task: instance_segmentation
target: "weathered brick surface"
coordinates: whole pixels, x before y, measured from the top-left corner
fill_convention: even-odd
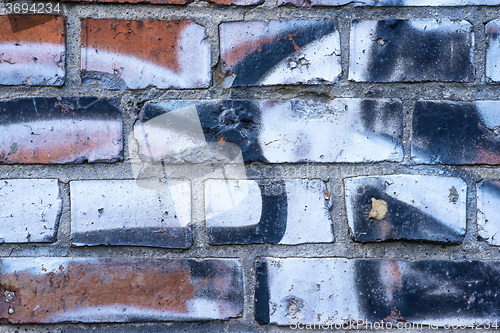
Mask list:
[[[259,322],[286,325],[301,323],[331,324],[335,323],[342,324],[350,320],[375,322],[380,321],[392,323],[395,327],[398,322],[413,322],[428,323],[434,326],[442,326],[457,318],[467,322],[471,320],[499,320],[500,299],[496,292],[500,286],[500,261],[474,261],[430,260],[415,261],[395,260],[355,260],[339,258],[293,258],[289,259],[271,258],[262,258],[257,262],[256,313],[256,318]]]
[[[0,181],[0,243],[51,242],[56,240],[59,222],[62,206],[62,202],[60,197],[58,181],[53,179],[6,179]]]
[[[205,211],[207,232],[210,244],[244,244],[257,243],[290,244],[333,242],[333,237],[331,226],[332,222],[329,210],[331,194],[327,191],[325,183],[319,180],[208,180],[205,184]]]
[[[118,3],[143,3],[160,4],[183,5],[193,2],[193,0],[63,0],[61,1],[76,2],[95,2]],[[263,0],[206,0],[212,3],[219,5],[227,5],[246,6],[259,4],[263,2]]]
[[[0,100],[0,164],[39,164],[43,163],[52,164],[95,162],[101,161],[112,162],[122,159],[122,114],[118,107],[119,101],[115,98],[77,97],[34,97],[32,98],[16,98],[4,100]]]
[[[209,2],[218,5],[228,5],[243,6],[247,6],[261,4],[265,1],[263,0],[206,0]]]
[[[65,27],[64,18],[60,16],[44,15],[0,15],[0,70],[0,85],[50,85],[59,86],[63,85],[65,78]]]
[[[0,318],[3,322],[16,323],[94,322],[111,322],[224,319],[241,316],[243,300],[242,293],[242,275],[239,261],[230,259],[214,259],[198,260],[194,259],[74,258],[1,258],[2,272],[0,279],[0,293],[5,296],[0,301]]]
[[[498,137],[500,125],[500,103],[496,101],[478,101],[470,103],[464,102],[440,101],[418,101],[414,103],[413,120],[412,151],[412,159],[419,163],[440,164],[500,164],[500,138]]]
[[[355,81],[384,82],[454,81],[461,82],[470,82],[474,80],[473,50],[474,41],[471,29],[472,25],[466,21],[453,21],[446,19],[435,20],[431,19],[411,20],[362,20],[354,19],[351,24],[350,47],[349,79]]]
[[[192,2],[192,0],[61,0],[59,1],[74,2],[94,2],[115,3],[142,3],[161,4],[183,5]]]
[[[400,101],[392,99],[339,99],[329,101],[297,100],[282,101],[272,100],[255,101],[251,100],[181,101],[160,101],[148,103],[142,111],[139,122],[135,126],[134,133],[139,145],[141,156],[146,159],[161,160],[170,163],[188,162],[193,163],[211,163],[213,149],[208,149],[207,142],[218,144],[231,143],[240,147],[244,162],[255,161],[275,163],[291,163],[307,161],[322,162],[359,162],[382,161],[401,161],[403,156],[401,139],[402,131],[402,105]],[[231,155],[229,161],[235,158]]]
[[[82,58],[81,65],[83,83],[97,83],[106,88],[115,89],[131,88],[138,89],[153,86],[160,88],[200,88],[208,86],[211,78],[210,57],[210,47],[206,39],[205,28],[189,20],[179,21],[134,21],[110,19],[96,19],[88,18],[83,21],[82,32]]]
[[[499,37],[500,29],[500,20],[494,20],[486,24],[486,35],[488,47],[486,53],[486,78],[494,82],[500,82],[500,41]]]
[[[398,175],[388,176],[358,177],[345,179],[345,193],[347,216],[352,237],[357,241],[364,242],[371,242],[389,240],[417,240],[444,243],[460,243],[465,235],[466,229],[466,183],[459,178],[428,176]]]
[[[350,4],[357,6],[387,6],[391,7],[396,6],[472,6],[470,5],[477,6],[481,5],[486,6],[493,6],[500,5],[500,1],[496,0],[433,0],[435,1],[427,0],[278,0],[278,5],[292,4],[293,5],[302,7],[319,6],[340,6]]]
[[[491,245],[500,246],[500,235],[497,234],[500,230],[500,215],[498,210],[500,206],[500,181],[496,180],[486,180],[478,184],[477,206],[478,212],[478,233],[481,238],[485,240]]]
[[[310,84],[333,83],[341,73],[340,58],[340,40],[337,26],[334,20],[281,20],[279,21],[263,22],[257,21],[224,23],[220,25],[221,55],[223,70],[228,77],[224,83],[227,86],[277,85],[284,84]]]
[[[70,182],[71,204],[71,236],[73,245],[127,245],[150,246],[170,248],[188,248],[191,244],[191,230],[188,225],[191,221],[191,191],[189,181],[169,179],[166,183],[161,184],[162,189],[151,189],[139,187],[134,180],[99,180],[77,181]]]

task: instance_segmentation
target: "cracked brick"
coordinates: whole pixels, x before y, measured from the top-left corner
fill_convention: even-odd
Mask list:
[[[227,77],[222,85],[230,87],[263,85],[311,84],[334,83],[341,73],[340,58],[340,39],[337,24],[332,20],[285,20],[266,22],[257,21],[224,23],[220,25],[221,55],[223,72]]]
[[[403,156],[401,137],[402,133],[402,105],[399,100],[387,99],[339,99],[325,101],[301,100],[278,101],[274,100],[159,101],[146,104],[134,129],[134,134],[139,146],[140,155],[144,160],[161,161],[168,163],[210,163],[221,160],[228,163],[237,159],[238,154],[242,154],[242,160],[246,162],[293,163],[310,161],[319,162],[346,162],[401,161]],[[233,145],[236,149],[228,150],[226,156],[214,156],[220,145]]]

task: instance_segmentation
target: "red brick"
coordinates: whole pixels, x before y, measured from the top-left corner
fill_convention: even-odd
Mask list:
[[[105,322],[155,321],[176,320],[201,320],[224,319],[241,316],[243,301],[241,267],[239,261],[228,259],[216,259],[198,260],[194,259],[72,258],[2,258],[1,263],[0,288],[0,320],[5,323]]]
[[[106,88],[115,89],[131,88],[136,89],[151,86],[162,88],[199,88],[208,86],[211,78],[210,59],[210,47],[206,39],[205,29],[190,20],[178,21],[137,21],[106,19],[101,20],[88,18],[83,22],[82,33],[82,82],[87,83],[98,83]]]
[[[52,85],[59,86],[64,83],[65,71],[65,25],[63,17],[48,15],[10,15],[8,16],[0,16],[0,67],[0,85]]]

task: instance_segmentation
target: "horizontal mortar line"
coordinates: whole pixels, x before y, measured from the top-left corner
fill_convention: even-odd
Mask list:
[[[424,256],[420,254],[421,257],[415,257],[414,252],[411,259],[406,258],[403,256],[363,256],[360,254],[352,256],[344,256],[340,254],[312,255],[305,253],[304,254],[296,253],[292,254],[288,253],[249,253],[250,249],[247,249],[239,254],[233,254],[229,255],[220,253],[199,253],[200,251],[193,253],[187,253],[179,254],[171,252],[161,253],[154,254],[146,257],[142,254],[138,253],[112,255],[107,254],[103,255],[97,255],[93,253],[87,254],[83,254],[75,252],[67,254],[63,256],[41,255],[37,254],[29,255],[24,254],[7,256],[5,255],[0,255],[0,258],[31,258],[35,256],[40,257],[73,258],[94,258],[105,259],[109,258],[132,259],[186,259],[190,258],[203,259],[241,259],[248,260],[250,256],[255,259],[266,257],[270,257],[282,259],[340,259],[357,260],[361,259],[384,260],[403,260],[408,261],[433,260],[470,261],[478,261],[476,260],[496,262],[500,261],[500,257],[498,258],[484,257],[473,255],[467,258],[450,256],[446,257],[432,256]],[[123,246],[117,248],[131,248]],[[42,250],[43,248],[36,248]],[[164,255],[170,255],[167,257]]]
[[[142,94],[154,91],[159,94],[183,94],[212,93],[212,89],[222,89],[222,91],[210,99],[227,99],[227,95],[236,93],[259,94],[264,97],[271,94],[283,94],[298,93],[302,94],[329,93],[339,93],[339,97],[351,97],[355,93],[366,92],[362,89],[372,90],[376,88],[380,90],[372,94],[389,93],[397,98],[408,100],[407,96],[413,96],[424,93],[433,95],[438,94],[461,92],[462,93],[475,93],[483,95],[498,93],[500,89],[500,82],[492,84],[480,82],[476,83],[442,82],[357,82],[345,80],[341,82],[316,85],[286,85],[264,86],[253,86],[222,88],[216,85],[199,89],[174,89],[151,87],[140,89],[133,89],[113,90],[85,84],[79,85],[57,87],[47,86],[30,86],[24,85],[0,87],[0,96],[6,93],[6,98],[13,95],[17,97],[31,97],[31,94],[41,95],[46,94],[58,94],[65,93],[103,95]],[[454,99],[467,100],[461,96],[455,96]],[[394,92],[393,89],[400,89],[405,92]],[[340,88],[343,92],[335,92]],[[411,92],[405,90],[411,88]],[[357,89],[353,91],[344,90]],[[362,98],[373,98],[365,96]],[[430,88],[434,89],[429,93]]]

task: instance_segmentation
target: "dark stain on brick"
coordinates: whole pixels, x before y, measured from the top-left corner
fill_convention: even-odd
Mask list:
[[[402,104],[398,101],[392,100],[392,101],[372,99],[363,99],[360,106],[361,114],[361,119],[366,130],[374,130],[376,124],[379,127],[383,128],[385,123],[386,124],[397,121],[402,129]],[[379,132],[380,136],[385,138],[389,141],[394,141],[394,137],[396,133],[387,134]],[[401,139],[402,133],[398,133],[398,138]]]
[[[500,138],[483,123],[476,106],[472,103],[458,102],[418,101],[414,104],[413,121],[413,139],[412,148],[415,155],[417,148],[419,153],[427,157],[424,162],[448,164],[500,164]]]
[[[91,231],[82,233],[72,233],[72,243],[91,246],[98,245],[121,245],[142,246],[168,248],[180,248],[185,249],[190,247],[192,242],[192,233],[190,227],[180,228],[171,226],[164,228],[129,228],[111,229],[95,231]]]
[[[415,207],[411,206],[388,195],[379,189],[371,186],[359,188],[353,200],[354,214],[354,228],[352,237],[359,242],[370,242],[390,240],[403,240],[458,244],[462,242],[465,234],[460,234],[444,224]],[[371,198],[381,199],[387,202],[388,211],[386,217],[378,221],[368,217],[372,205]]]
[[[35,27],[46,23],[53,20],[58,20],[58,16],[44,15],[9,15],[8,18],[11,26],[12,32],[16,33],[25,30],[30,29]]]
[[[46,15],[8,15],[0,17],[0,28],[3,33],[0,36],[0,41],[15,43],[29,43],[33,42],[57,44],[64,43],[65,39],[64,19],[62,16]]]
[[[434,260],[410,262],[406,261],[396,261],[396,265],[388,265],[386,260],[357,260],[355,266],[357,285],[360,295],[358,299],[365,317],[373,322],[381,320],[388,321],[397,313],[398,320],[410,321],[433,320],[451,317],[455,318],[459,312],[460,317],[465,319],[490,317],[494,319],[499,318],[500,298],[497,294],[500,284],[499,263],[483,261],[454,261]],[[404,269],[398,269],[400,276],[396,284],[393,272],[389,269],[394,266]]]
[[[269,292],[269,285],[267,263],[266,259],[258,259],[256,263],[255,276],[256,274],[256,282],[254,303],[255,313],[255,320],[260,324],[270,324]]]
[[[398,77],[395,81],[448,81],[469,82],[474,79],[474,67],[470,58],[470,50],[473,44],[470,34],[457,31],[446,32],[442,31],[421,31],[412,27],[407,20],[400,20],[393,19],[378,21],[371,48],[371,58],[368,67],[368,81],[383,82],[393,81],[394,75]],[[385,43],[377,43],[377,39],[382,39]],[[353,20],[354,25],[357,20]],[[401,64],[405,64],[400,68]],[[396,73],[401,72],[405,74]]]
[[[210,243],[215,245],[232,244],[242,244],[263,243],[278,244],[283,237],[286,231],[288,202],[285,187],[285,182],[281,180],[276,180],[268,182],[259,181],[259,188],[261,192],[262,204],[262,212],[258,224],[249,226],[231,227],[213,227],[207,228],[207,233]],[[278,188],[278,192],[273,190]]]
[[[242,60],[229,67],[228,72],[233,72],[236,76],[231,86],[248,86],[257,85],[260,80],[275,66],[284,59],[297,52],[297,49],[305,46],[319,39],[325,35],[335,32],[337,30],[337,26],[333,20],[311,20],[310,26],[294,29],[293,28],[279,35],[270,37],[257,43],[251,42],[243,44],[228,56],[234,58],[241,53]]]
[[[0,100],[0,124],[7,124],[38,121],[44,120],[85,119],[93,120],[94,119],[116,121],[122,119],[122,114],[119,108],[119,98],[80,97],[33,97],[31,98],[15,98],[4,100]]]

